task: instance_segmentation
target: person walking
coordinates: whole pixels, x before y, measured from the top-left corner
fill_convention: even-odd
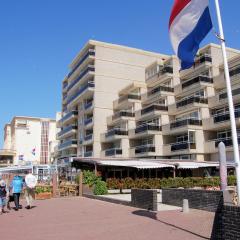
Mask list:
[[[0,180],[0,214],[6,213],[5,212],[4,208],[5,208],[8,196],[8,192],[5,181],[4,180]]]
[[[27,204],[26,210],[27,209],[31,209],[32,207],[32,205],[35,193],[34,189],[37,183],[37,179],[34,175],[30,174],[27,174],[25,178],[25,186],[26,184],[25,193],[25,197]]]
[[[19,203],[20,195],[22,191],[23,187],[23,181],[22,177],[21,177],[18,175],[16,175],[13,179],[10,185],[10,188],[12,192],[14,200],[15,206],[15,210],[18,211],[20,207]]]

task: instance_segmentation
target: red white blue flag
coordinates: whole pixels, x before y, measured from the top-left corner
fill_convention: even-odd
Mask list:
[[[206,36],[212,28],[212,23],[210,15],[209,6],[209,0],[175,0],[170,19],[169,24],[169,29],[170,37],[172,44],[174,50],[176,54],[181,61],[181,69],[183,70],[192,67],[194,63],[194,59],[199,48],[200,43]]]

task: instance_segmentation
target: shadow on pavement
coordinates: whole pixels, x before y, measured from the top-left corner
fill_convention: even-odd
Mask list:
[[[168,226],[170,226],[183,231],[191,234],[195,236],[199,237],[203,239],[211,239],[209,238],[208,238],[199,234],[193,232],[178,226],[164,221],[158,219],[157,216],[157,212],[153,212],[145,210],[138,210],[131,212],[135,215],[146,217],[150,218],[164,224]]]

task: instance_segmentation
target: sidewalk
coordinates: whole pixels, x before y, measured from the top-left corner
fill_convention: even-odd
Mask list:
[[[165,211],[154,213],[126,206],[85,198],[63,198],[59,199],[54,199],[36,202],[37,207],[30,210],[23,209],[17,212],[13,211],[7,214],[0,216],[0,233],[1,239],[8,240],[18,239],[19,240],[75,240],[137,240],[177,240],[175,239],[188,240],[209,239],[211,231],[214,214],[202,211],[192,211],[188,214],[184,214],[179,211]]]

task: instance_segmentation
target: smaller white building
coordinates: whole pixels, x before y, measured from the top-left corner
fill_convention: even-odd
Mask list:
[[[47,118],[28,117],[22,116],[15,116],[10,123],[5,125],[4,132],[4,143],[3,150],[12,150],[15,154],[13,158],[13,165],[23,165],[28,163],[39,164],[50,164],[53,160],[54,152],[54,148],[57,144],[56,137],[57,130],[56,129],[56,120]]]

